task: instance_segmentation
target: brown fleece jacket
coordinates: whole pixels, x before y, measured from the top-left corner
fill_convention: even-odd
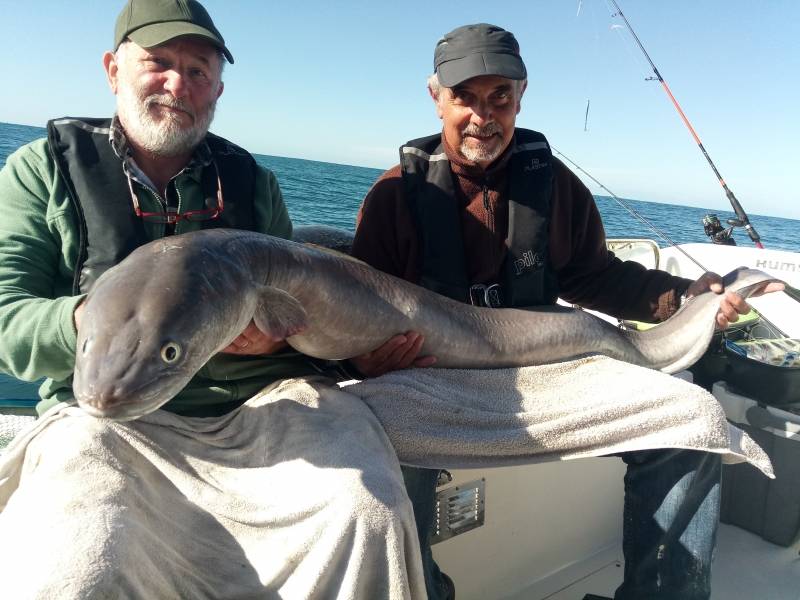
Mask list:
[[[692,281],[655,270],[649,270],[634,262],[620,260],[607,250],[605,234],[599,212],[588,189],[561,161],[553,158],[554,176],[549,235],[550,262],[557,276],[560,296],[568,302],[623,318],[657,322],[670,316],[678,307],[680,297]],[[511,146],[486,170],[462,158],[441,138],[453,171],[456,194],[461,208],[461,224],[468,275],[471,283],[496,283],[506,252],[505,240],[508,232],[508,213],[507,192],[509,185],[508,161],[511,154]],[[359,211],[352,254],[375,268],[415,283],[420,279],[420,246],[415,224],[406,201],[400,165],[387,171],[378,179],[366,196]]]

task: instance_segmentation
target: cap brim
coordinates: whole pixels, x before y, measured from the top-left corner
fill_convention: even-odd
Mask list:
[[[146,25],[130,33],[126,36],[143,48],[150,48],[165,43],[174,38],[186,35],[197,36],[205,38],[212,44],[220,49],[229,63],[233,64],[234,60],[231,54],[219,38],[207,29],[184,21],[172,21],[174,22],[157,23]]]
[[[514,80],[521,80],[527,77],[526,69],[523,62],[519,56],[508,54],[501,54],[475,53],[462,58],[447,61],[439,65],[437,72],[439,82],[442,86],[450,88],[474,77],[486,75],[495,75]]]

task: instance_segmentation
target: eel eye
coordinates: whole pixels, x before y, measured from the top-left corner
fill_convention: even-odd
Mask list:
[[[164,362],[170,364],[175,363],[180,358],[181,354],[181,348],[177,343],[173,342],[168,342],[162,346],[161,351],[161,357]]]

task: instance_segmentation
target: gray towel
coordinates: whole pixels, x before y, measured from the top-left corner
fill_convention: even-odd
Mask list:
[[[215,419],[184,418],[160,410],[130,422],[119,423],[91,417],[75,406],[59,405],[17,437],[0,460],[0,574],[3,598],[75,600],[90,598],[166,599],[201,598],[327,599],[388,599],[425,598],[416,528],[397,460],[376,418],[359,399],[331,385],[291,379],[255,397],[234,412]]]
[[[425,594],[413,516],[391,444],[402,462],[427,467],[501,466],[665,447],[690,448],[720,453],[726,461],[750,461],[771,477],[769,459],[749,437],[729,425],[712,395],[679,379],[601,356],[552,365],[487,371],[428,369],[402,371],[338,388],[315,380],[289,380],[255,397],[234,412],[219,418],[193,419],[158,411],[134,421],[119,423],[89,417],[75,406],[59,405],[14,440],[0,460],[0,576],[7,597],[73,599],[95,597],[156,598],[423,598]]]
[[[371,380],[346,384],[344,389],[361,397],[378,417],[402,463],[425,467],[476,468],[605,455],[653,448],[680,448],[704,450],[721,454],[724,462],[750,462],[771,478],[773,474],[768,456],[749,436],[727,422],[721,406],[709,392],[678,378],[599,355],[572,361],[526,368],[487,370],[419,369],[393,372]]]

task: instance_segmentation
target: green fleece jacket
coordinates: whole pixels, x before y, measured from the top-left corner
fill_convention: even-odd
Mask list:
[[[37,408],[40,414],[55,403],[72,399],[71,379],[75,360],[76,332],[72,313],[83,297],[72,295],[73,272],[78,258],[78,218],[48,150],[47,140],[41,139],[22,147],[9,157],[0,174],[0,335],[0,371],[26,381],[45,379],[39,390],[41,400]],[[223,413],[237,406],[272,381],[313,372],[308,360],[295,352],[289,351],[269,356],[242,357],[222,354],[215,356],[180,393],[162,408],[187,415],[206,416]],[[275,236],[290,238],[292,227],[276,178],[269,170],[259,167],[256,181],[255,216],[257,230]],[[203,167],[183,170],[174,180],[180,194],[184,211],[204,208],[200,176]],[[136,185],[142,211],[162,211],[153,190]],[[153,240],[164,236],[164,224],[145,223],[148,237]],[[201,228],[198,222],[179,221],[176,234]]]

